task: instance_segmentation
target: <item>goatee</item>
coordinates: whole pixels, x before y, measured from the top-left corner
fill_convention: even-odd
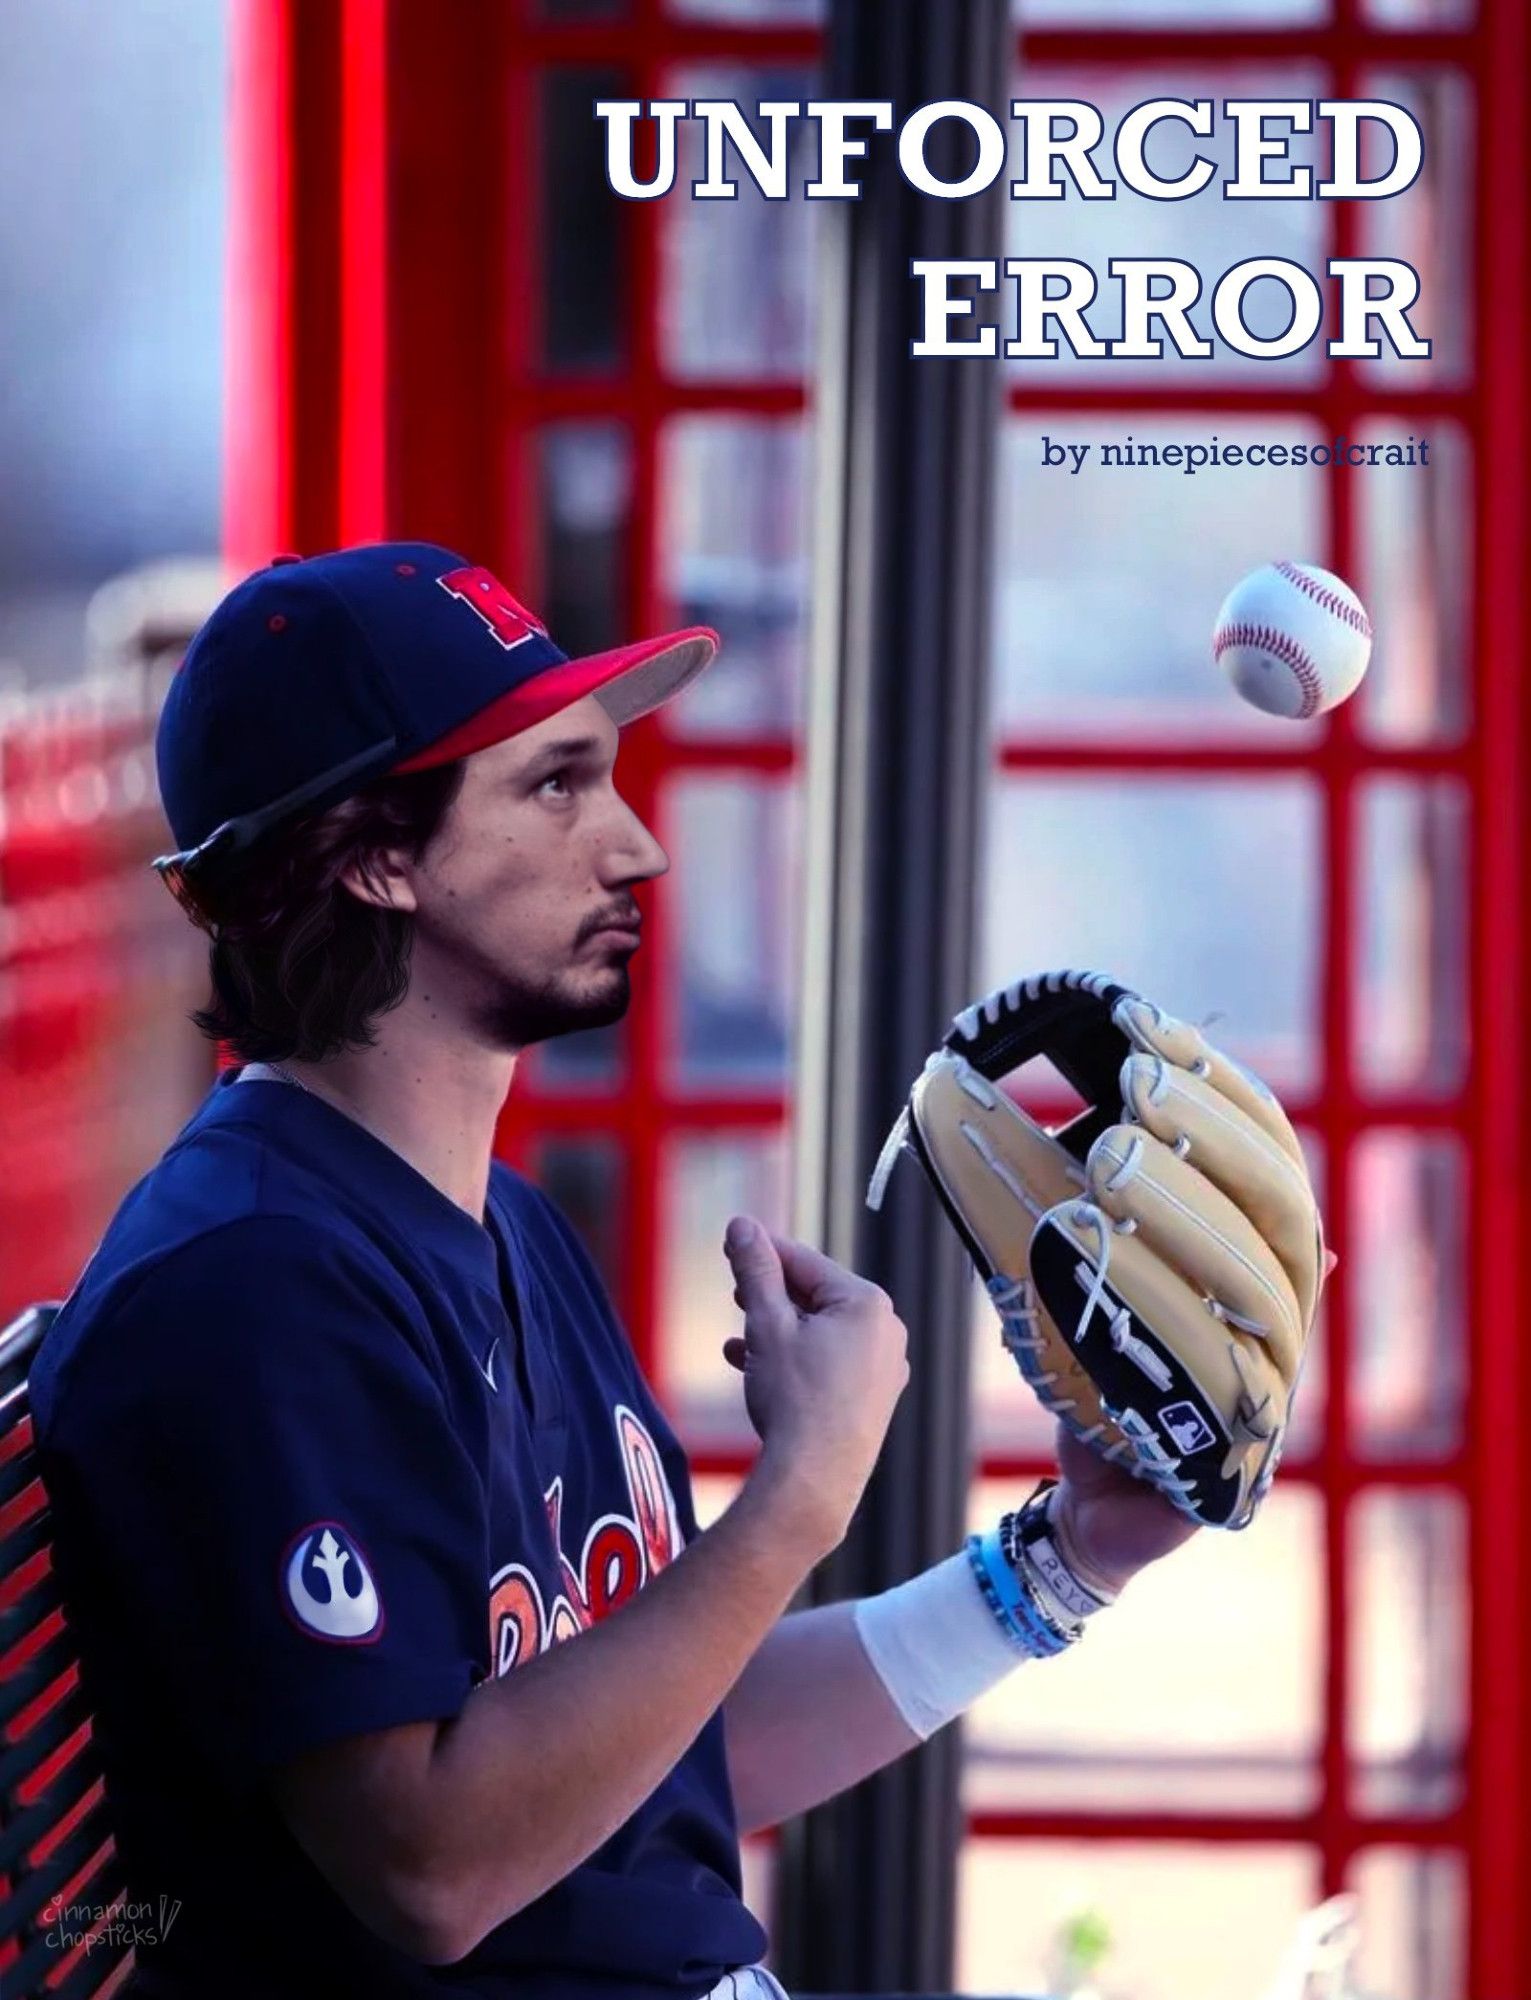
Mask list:
[[[498,1046],[512,1051],[558,1037],[612,1025],[627,1013],[631,998],[631,983],[626,965],[609,967],[596,991],[574,994],[557,988],[503,990],[490,1001],[484,1021],[485,1037]]]

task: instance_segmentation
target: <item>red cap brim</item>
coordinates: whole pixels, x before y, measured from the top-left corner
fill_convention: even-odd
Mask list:
[[[718,635],[710,629],[697,626],[558,665],[535,675],[486,706],[431,745],[394,767],[399,774],[436,767],[504,740],[538,724],[584,697],[601,692],[602,707],[621,728],[673,698],[709,665],[719,649]]]

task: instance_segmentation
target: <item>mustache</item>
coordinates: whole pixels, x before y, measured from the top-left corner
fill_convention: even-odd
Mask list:
[[[576,942],[583,942],[603,930],[614,927],[639,929],[642,923],[642,915],[635,901],[629,900],[624,903],[598,911],[582,923],[577,934]]]

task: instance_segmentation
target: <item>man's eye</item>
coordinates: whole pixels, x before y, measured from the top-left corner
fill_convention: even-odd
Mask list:
[[[541,782],[538,788],[540,793],[547,793],[551,791],[557,796],[568,796],[571,790],[570,775],[566,769],[559,769],[549,774]]]

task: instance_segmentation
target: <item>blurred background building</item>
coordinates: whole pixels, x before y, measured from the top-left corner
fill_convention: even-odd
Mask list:
[[[1514,780],[1525,726],[1525,177],[1493,170],[1497,147],[1527,110],[1523,0],[1021,0],[1017,86],[1119,112],[1151,95],[1382,96],[1409,105],[1427,132],[1421,182],[1386,205],[1073,202],[1010,209],[1014,248],[1088,258],[1163,252],[1219,270],[1243,255],[1403,254],[1421,270],[1430,363],[1246,362],[1013,366],[996,488],[992,767],[981,984],[1050,965],[1100,965],[1198,1019],[1281,1088],[1305,1130],[1342,1257],[1287,1474],[1251,1536],[1203,1540],[1139,1584],[1076,1656],[1023,1673],[977,1708],[966,1734],[957,1983],[970,1993],[1042,1990],[1068,1924],[1098,1915],[1112,1939],[1101,1984],[1124,2000],[1231,2000],[1260,1992],[1300,1911],[1341,1886],[1361,1894],[1367,1988],[1395,2000],[1510,2000],[1524,1955],[1525,1492],[1511,1440],[1525,1380],[1512,1262],[1524,1182],[1504,1183],[1527,810]],[[716,625],[724,664],[624,748],[625,788],[671,850],[628,1020],[524,1061],[500,1140],[580,1223],[698,1468],[704,1516],[727,1503],[753,1442],[719,1346],[733,1311],[718,1241],[736,1207],[787,1219],[799,930],[800,812],[811,564],[818,212],[805,201],[621,205],[608,192],[591,102],[609,96],[809,100],[823,67],[825,24],[817,0],[46,0],[8,0],[0,20],[0,1180],[0,1312],[67,1290],[120,1197],[206,1088],[212,1057],[185,1019],[202,997],[199,948],[145,865],[162,844],[149,743],[164,676],[225,582],[277,553],[396,533],[445,541],[496,567],[574,652],[683,620]],[[1380,631],[1373,672],[1354,705],[1300,730],[1240,707],[1209,666],[1206,638],[1223,593],[1249,567],[1285,554],[1335,567],[1362,591]],[[1044,471],[1039,440],[1430,438],[1433,470]],[[1047,1465],[1047,1437],[975,1290],[974,1520],[987,1518]],[[770,1917],[774,1843],[749,1843],[750,1897]]]

